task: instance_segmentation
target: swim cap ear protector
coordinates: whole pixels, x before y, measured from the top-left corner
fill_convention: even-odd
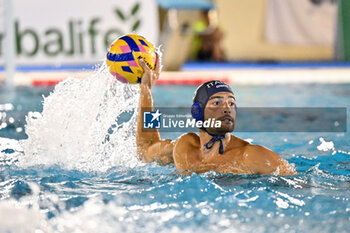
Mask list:
[[[199,104],[200,103],[194,102],[191,109],[191,113],[193,118],[197,121],[203,120],[202,119],[202,115],[201,108]]]
[[[219,80],[214,80],[202,84],[199,86],[195,92],[193,99],[193,104],[191,110],[192,117],[197,121],[204,121],[204,109],[210,97],[215,94],[219,92],[229,92],[233,94],[233,92],[229,86],[225,83]],[[236,109],[236,104],[235,107]]]

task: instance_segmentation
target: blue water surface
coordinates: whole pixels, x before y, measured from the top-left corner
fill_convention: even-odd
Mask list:
[[[267,133],[235,133],[240,138],[253,140],[253,144],[265,145],[295,165],[299,175],[295,176],[253,175],[235,175],[210,172],[204,174],[187,176],[176,173],[173,165],[163,166],[153,163],[135,167],[114,166],[105,172],[88,172],[64,169],[59,164],[47,166],[39,165],[27,168],[20,167],[15,163],[19,156],[26,156],[10,143],[4,143],[11,139],[25,139],[25,116],[28,111],[42,111],[42,95],[48,95],[53,88],[29,87],[16,87],[13,91],[0,86],[1,122],[4,126],[0,131],[0,196],[0,217],[10,217],[12,208],[2,205],[14,202],[25,206],[25,210],[20,208],[17,216],[25,216],[34,220],[21,226],[22,232],[34,232],[37,228],[47,232],[286,232],[348,232],[350,228],[350,150],[349,133]],[[295,85],[255,86],[233,86],[238,105],[248,107],[350,107],[350,84],[297,84]],[[155,86],[154,91],[155,106],[190,106],[195,86]],[[9,232],[18,232],[18,226],[0,224],[0,231]],[[25,215],[27,210],[35,212],[36,208],[40,214],[38,224],[34,226],[36,214]],[[181,133],[162,133],[163,138],[177,138]],[[333,146],[321,146],[331,142]]]

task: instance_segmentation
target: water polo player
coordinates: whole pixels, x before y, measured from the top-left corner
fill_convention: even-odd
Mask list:
[[[137,126],[136,142],[139,156],[143,161],[148,162],[156,161],[162,164],[174,162],[177,170],[180,172],[194,172],[198,173],[210,171],[214,171],[223,173],[244,174],[266,174],[293,175],[298,174],[286,161],[282,159],[274,152],[262,146],[253,145],[231,134],[234,129],[236,117],[236,104],[234,95],[230,87],[223,82],[216,80],[204,83],[198,87],[193,98],[192,115],[197,121],[204,121],[210,118],[221,121],[221,127],[217,128],[205,128],[203,127],[199,129],[199,136],[194,133],[188,133],[181,136],[175,140],[162,140],[158,130],[146,131],[142,130],[143,126],[143,115],[142,111],[146,108],[153,109],[152,87],[159,77],[160,71],[160,64],[158,60],[155,71],[150,70],[141,58],[140,63],[144,70],[144,74],[140,86],[140,93],[139,112]]]

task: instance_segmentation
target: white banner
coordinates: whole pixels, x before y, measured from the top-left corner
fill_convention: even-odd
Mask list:
[[[157,45],[159,32],[158,19],[158,9],[155,0],[60,0],[14,0],[14,10],[15,22],[13,26],[15,33],[15,45],[17,56],[16,61],[17,65],[52,65],[56,66],[65,65],[88,64],[100,63],[105,57],[110,42],[122,35],[133,32],[145,36],[152,44]],[[0,32],[0,67],[4,64],[4,33],[3,28]],[[0,22],[3,26],[5,22]]]
[[[301,45],[333,45],[335,37],[336,22],[337,16],[337,9],[336,0],[268,0],[265,35],[268,42],[280,44]]]

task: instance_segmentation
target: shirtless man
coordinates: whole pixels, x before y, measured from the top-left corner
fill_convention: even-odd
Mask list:
[[[144,74],[140,86],[140,93],[139,112],[137,126],[136,141],[138,153],[141,159],[146,162],[151,162],[156,161],[162,164],[175,163],[176,170],[182,173],[200,173],[210,171],[214,171],[222,173],[243,174],[265,174],[288,175],[297,175],[298,173],[286,161],[282,159],[274,152],[264,147],[257,145],[253,145],[231,134],[234,129],[236,118],[236,105],[235,98],[231,89],[227,84],[217,80],[212,81],[202,84],[196,91],[193,99],[194,103],[192,107],[192,116],[197,120],[206,120],[210,118],[221,121],[221,128],[199,128],[199,136],[194,133],[188,133],[181,136],[175,140],[162,140],[158,130],[153,130],[147,131],[143,130],[143,111],[145,108],[153,110],[152,87],[159,77],[160,71],[160,64],[158,60],[155,72],[148,68],[144,61],[140,58],[140,64],[144,70]]]

